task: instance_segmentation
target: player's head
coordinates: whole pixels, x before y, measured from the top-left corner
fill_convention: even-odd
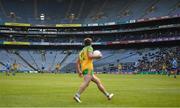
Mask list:
[[[174,56],[172,60],[176,60],[176,58]]]
[[[92,39],[90,38],[85,38],[84,41],[84,46],[88,46],[92,44]]]

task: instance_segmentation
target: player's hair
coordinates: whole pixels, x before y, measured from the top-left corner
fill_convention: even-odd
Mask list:
[[[88,46],[91,45],[92,41],[92,39],[90,38],[85,38],[84,41],[84,46]]]

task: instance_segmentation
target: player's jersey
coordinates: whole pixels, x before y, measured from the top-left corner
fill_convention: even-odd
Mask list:
[[[166,64],[163,64],[162,69],[165,70],[166,68]]]
[[[8,69],[8,71],[11,67],[9,63],[6,64],[6,69]]]
[[[18,64],[14,64],[12,65],[13,69],[15,69],[16,70],[18,66],[16,65]]]
[[[120,70],[122,69],[122,65],[120,63],[118,66],[119,71]]]
[[[88,52],[93,52],[93,50],[92,46],[87,46],[85,47],[80,51],[79,56],[81,68],[82,71],[87,70],[92,71],[93,69],[93,59],[90,59],[88,56]]]
[[[178,61],[174,60],[172,62],[172,68],[176,69],[177,67],[177,62]]]

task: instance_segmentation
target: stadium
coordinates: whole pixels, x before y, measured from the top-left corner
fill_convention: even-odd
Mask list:
[[[180,80],[179,76],[180,72],[180,1],[178,0],[0,0],[0,107],[180,107]],[[92,46],[94,50],[99,50],[103,55],[101,59],[97,59],[93,61],[95,74],[99,77],[106,88],[114,93],[113,99],[109,101],[100,93],[95,84],[90,84],[86,91],[82,95],[82,103],[77,103],[72,99],[83,79],[78,77],[78,73],[76,69],[76,62],[80,52],[84,46],[83,42],[85,38],[92,38]]]

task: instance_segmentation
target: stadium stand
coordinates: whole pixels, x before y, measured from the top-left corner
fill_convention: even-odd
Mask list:
[[[106,0],[83,0],[82,2],[79,0],[55,0],[51,3],[50,0],[35,0],[31,1],[21,0],[12,0],[14,1],[1,0],[0,3],[1,8],[0,9],[2,12],[0,15],[1,22],[21,22],[35,24],[39,23],[40,24],[47,24],[68,23],[93,23],[104,22],[121,21],[119,22],[135,19],[154,17],[158,17],[170,15],[180,14],[179,7],[179,1],[177,0],[145,0],[147,1],[141,0],[124,0],[126,1],[118,0],[120,1],[114,0],[110,0],[112,1]],[[41,20],[40,18],[41,14],[44,14],[45,18],[45,20]],[[28,13],[29,14],[24,14],[24,13]]]
[[[122,70],[125,72],[130,72],[134,71],[134,66],[135,62],[139,62],[139,68],[137,68],[141,71],[148,71],[148,72],[156,70],[161,70],[164,61],[169,62],[169,57],[172,56],[178,58],[178,61],[180,58],[179,47],[173,47],[171,48],[153,48],[139,49],[141,50],[135,49],[131,49],[127,50],[124,49],[112,51],[108,50],[102,50],[103,55],[105,55],[102,59],[94,61],[95,66],[96,68],[95,69],[99,72],[103,72],[104,68],[109,69],[111,63],[114,67],[115,68],[114,72],[117,72],[117,68],[118,64],[122,64],[124,69]],[[67,54],[61,51],[49,50],[45,52],[45,56],[44,61],[41,57],[42,55],[41,51],[37,50],[15,50],[22,56],[20,57],[14,52],[12,53],[13,50],[3,50],[1,49],[0,53],[1,57],[0,61],[3,63],[7,63],[8,61],[11,65],[12,64],[16,61],[16,63],[20,65],[19,71],[25,71],[29,70],[34,71],[40,71],[53,72],[55,68],[55,65],[58,63],[62,64],[61,68],[61,72],[74,72],[75,70],[75,63],[76,59],[78,50],[75,50],[70,53]],[[6,66],[1,66],[1,71],[6,70]],[[171,64],[167,63],[167,66]],[[130,69],[126,67],[131,67],[131,69]],[[21,58],[23,56],[24,60]],[[44,69],[42,68],[44,65]]]
[[[166,65],[170,65],[169,61],[174,57],[180,60],[179,49],[180,32],[179,26],[180,28],[179,10],[180,4],[179,0],[82,0],[54,0],[53,2],[49,0],[35,0],[31,1],[27,0],[0,0],[0,48],[0,71],[6,71],[7,65],[18,64],[18,72],[25,72],[35,71],[40,72],[55,72],[58,65],[61,67],[59,72],[75,72],[75,62],[79,52],[84,38],[91,37],[94,41],[93,45],[95,49],[100,49],[104,56],[102,59],[94,61],[95,69],[98,72],[118,72],[118,65],[122,64],[122,73],[131,73],[137,70],[143,72],[149,72],[157,70],[160,71],[163,64],[162,61],[166,61]]]

